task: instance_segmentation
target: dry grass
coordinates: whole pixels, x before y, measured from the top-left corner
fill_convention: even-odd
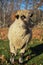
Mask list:
[[[9,28],[0,28],[0,39],[5,40],[7,39],[8,29]]]
[[[35,39],[33,38],[37,39],[41,41],[43,40],[43,28],[40,26],[36,26],[38,27],[34,27],[32,31],[32,39]],[[9,38],[7,38],[8,32],[8,28],[0,28],[0,39],[5,40]]]

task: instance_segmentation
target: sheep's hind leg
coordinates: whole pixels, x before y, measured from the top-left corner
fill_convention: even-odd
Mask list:
[[[25,51],[27,44],[22,50],[21,48],[20,54],[19,63],[23,63],[23,58]]]

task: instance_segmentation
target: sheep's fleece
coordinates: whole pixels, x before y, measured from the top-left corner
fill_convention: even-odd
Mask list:
[[[18,15],[19,15],[19,18],[14,21],[14,22],[10,27],[8,32],[8,36],[10,47],[10,52],[15,54],[16,55],[17,54],[17,50],[20,49],[21,49],[20,52],[20,53],[24,53],[26,48],[26,45],[22,50],[23,45],[28,43],[30,37],[30,33],[29,33],[25,35],[26,29],[22,27],[25,25],[23,21],[20,17],[20,16],[25,15],[28,19],[28,16],[30,16],[30,12],[26,10],[24,11],[20,10],[22,11],[19,11],[15,14]]]

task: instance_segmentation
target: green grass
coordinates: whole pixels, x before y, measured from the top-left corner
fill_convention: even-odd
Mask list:
[[[31,64],[39,65],[43,65],[43,42],[38,41],[40,40],[35,39],[34,40],[30,42],[24,55],[24,64],[23,65],[27,64],[28,65],[33,65]],[[6,41],[0,40],[0,55],[5,55],[6,60],[9,60],[10,56],[11,56],[9,48],[9,41],[7,39]],[[5,62],[2,64],[1,63],[0,61],[0,65],[6,65],[11,65],[10,62],[5,63],[7,62]],[[25,60],[28,54],[29,55],[32,57],[26,62],[25,61],[27,60]],[[19,55],[14,58],[17,59],[18,59]],[[16,65],[19,65],[17,62]],[[29,48],[31,49],[28,49]]]

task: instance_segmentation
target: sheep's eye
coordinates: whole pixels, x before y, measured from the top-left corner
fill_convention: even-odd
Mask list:
[[[22,14],[21,19],[25,19],[27,17],[23,15]]]
[[[16,15],[17,20],[19,17],[19,15]]]

